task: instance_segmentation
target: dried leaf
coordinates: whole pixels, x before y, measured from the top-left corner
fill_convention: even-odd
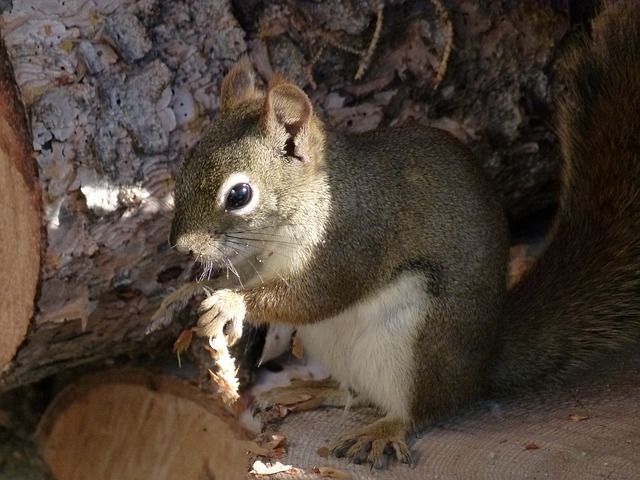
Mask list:
[[[247,442],[247,449],[249,453],[273,459],[282,458],[286,453],[286,437],[278,434],[272,434],[268,435],[262,434],[254,442]]]
[[[68,52],[72,50],[74,46],[73,42],[72,42],[69,40],[64,40],[59,45],[61,50],[65,52]]]
[[[577,422],[585,420],[589,418],[590,417],[582,415],[576,414],[573,414],[569,415],[568,419],[572,421]]]
[[[292,409],[287,406],[283,405],[277,405],[278,416],[279,418],[283,418],[287,416],[292,410]]]
[[[283,435],[279,434],[272,434],[266,444],[267,445],[271,448],[282,447],[284,447],[286,443],[287,437]]]
[[[288,394],[278,395],[278,404],[288,406],[294,405],[305,402],[313,398],[310,394],[293,393]]]
[[[326,447],[319,447],[316,453],[321,457],[324,458],[328,458],[330,454],[330,449]]]
[[[294,412],[298,412],[314,410],[320,407],[323,403],[322,399],[317,397],[312,397],[305,401],[301,402],[289,407],[290,411]]]
[[[304,348],[302,340],[297,335],[293,337],[292,342],[292,351],[291,349],[292,354],[295,358],[300,359],[303,357],[304,352]]]
[[[256,455],[265,456],[265,457],[269,456],[270,450],[260,445],[258,445],[258,443],[254,441],[247,441],[245,444],[246,448],[249,454],[250,453]]]
[[[286,449],[283,447],[279,447],[274,449],[269,453],[269,458],[275,459],[279,459],[283,458],[286,454]]]
[[[322,399],[313,396],[308,394],[298,393],[292,393],[281,397],[279,397],[276,407],[279,418],[284,418],[291,412],[299,412],[313,410],[319,408],[322,404]]]
[[[321,477],[326,478],[330,478],[343,480],[347,480],[352,478],[351,474],[345,471],[340,470],[330,467],[313,467],[313,472],[320,474]]]
[[[181,353],[187,351],[191,343],[194,333],[193,329],[189,329],[181,332],[178,338],[174,343],[173,348],[173,353],[177,353],[178,364],[181,368]]]

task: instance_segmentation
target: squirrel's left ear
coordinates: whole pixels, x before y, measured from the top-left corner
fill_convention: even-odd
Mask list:
[[[308,125],[311,120],[313,109],[309,99],[302,89],[278,76],[271,81],[263,104],[262,127],[265,133],[272,134],[285,130],[288,137],[285,147],[289,154],[302,158],[306,157],[301,150],[303,146],[305,134],[308,130]]]

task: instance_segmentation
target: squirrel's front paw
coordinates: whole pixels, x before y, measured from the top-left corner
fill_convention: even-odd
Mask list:
[[[196,328],[196,333],[200,336],[219,338],[226,337],[228,345],[232,345],[241,337],[242,331],[242,325],[245,315],[245,307],[243,295],[228,289],[223,289],[211,293],[207,298],[203,300],[199,308],[200,317],[199,317]]]
[[[408,423],[398,419],[383,418],[371,424],[348,432],[333,444],[332,451],[336,457],[347,457],[356,464],[369,463],[375,468],[386,468],[394,456],[401,463],[411,464],[411,455],[405,440],[409,427]]]

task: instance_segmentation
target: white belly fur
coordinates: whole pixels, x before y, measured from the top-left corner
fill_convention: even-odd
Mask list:
[[[405,419],[410,419],[410,400],[413,387],[413,350],[416,337],[427,314],[429,300],[423,286],[423,280],[417,275],[403,275],[387,287],[334,317],[312,324],[298,327],[298,334],[303,342],[305,350],[325,364],[333,376],[343,387],[351,389],[390,416]]]

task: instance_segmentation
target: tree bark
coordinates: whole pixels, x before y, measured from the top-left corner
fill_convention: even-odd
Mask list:
[[[151,315],[166,294],[192,277],[191,262],[172,253],[167,242],[170,217],[173,167],[184,151],[196,141],[217,107],[217,91],[222,72],[246,49],[242,33],[225,2],[90,2],[72,0],[65,2],[15,2],[12,11],[3,13],[0,24],[23,100],[30,112],[31,138],[10,89],[3,92],[4,119],[13,122],[13,132],[3,128],[3,154],[0,161],[2,195],[0,268],[12,274],[3,275],[3,308],[0,314],[3,341],[0,359],[0,390],[22,385],[76,365],[131,352],[147,352],[158,341],[174,336],[176,330],[147,335]],[[11,83],[10,71],[5,69],[4,84]]]

